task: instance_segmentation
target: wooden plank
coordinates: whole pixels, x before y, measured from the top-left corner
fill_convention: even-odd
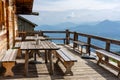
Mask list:
[[[7,51],[6,52],[1,61],[4,62],[15,61],[17,54],[18,49],[10,49]]]
[[[88,44],[84,42],[78,41],[73,41],[73,42],[82,46],[87,46]]]
[[[52,42],[48,41],[45,41],[48,46],[52,49],[56,48],[57,47],[53,45]]]
[[[76,61],[74,62],[78,61],[71,55],[70,54],[70,53],[65,50],[61,49],[60,49],[64,54],[66,56],[71,60],[69,61]]]
[[[17,56],[18,49],[12,49],[12,51],[11,55],[9,59],[9,61],[15,61]]]
[[[2,50],[0,53],[0,62],[2,60],[6,52],[6,50]]]
[[[50,49],[49,45],[47,45],[46,41],[41,41],[41,43],[44,49]]]
[[[7,50],[2,60],[2,62],[7,61],[9,61],[9,59],[11,56],[11,54],[10,54],[12,51],[12,49],[8,49],[8,52]]]
[[[40,42],[39,40],[38,45],[35,46],[37,50],[38,49],[44,49],[43,45],[41,44],[41,40]]]
[[[62,51],[58,50],[57,49],[57,54],[65,61],[70,61],[70,59],[65,55],[64,54]]]
[[[14,48],[20,48],[21,44],[21,42],[16,42]]]
[[[15,41],[22,41],[22,37],[17,37],[16,36]]]
[[[120,61],[120,56],[118,55],[116,55],[107,51],[103,50],[96,50],[96,52],[103,54],[109,57],[117,60]]]

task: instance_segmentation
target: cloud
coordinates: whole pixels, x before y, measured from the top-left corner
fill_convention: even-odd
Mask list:
[[[75,18],[75,14],[76,13],[72,12],[64,19],[70,19]]]
[[[120,0],[34,0],[34,4],[33,11],[37,11],[41,13],[40,14],[37,18],[34,19],[30,17],[30,19],[39,24],[54,24],[62,22],[66,22],[66,21],[70,22],[79,23],[86,22],[99,21],[107,19],[112,20],[120,20]]]
[[[50,11],[60,11],[78,9],[78,10],[83,9],[100,10],[103,9],[114,9],[119,6],[120,6],[120,1],[118,0],[108,0],[110,1],[106,0],[35,0],[34,9],[35,10],[39,11],[43,10]]]

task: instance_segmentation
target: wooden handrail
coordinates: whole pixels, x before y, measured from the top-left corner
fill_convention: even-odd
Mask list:
[[[54,37],[55,38],[51,38],[50,36],[51,40],[53,39],[54,40],[61,40],[65,41],[65,40],[67,41],[63,43],[65,44],[65,43],[69,44],[71,39],[71,41],[78,40],[80,39],[77,37],[81,37],[79,36],[84,37],[88,40],[86,41],[85,42],[90,45],[87,47],[87,52],[90,53],[90,48],[97,49],[103,49],[109,51],[110,51],[111,44],[114,44],[119,46],[120,44],[120,40],[116,40],[102,37],[93,35],[86,34],[77,32],[69,31],[70,30],[62,31],[45,31],[39,30],[41,31],[26,32],[19,32],[19,33],[27,35],[25,34],[30,33],[34,33],[32,34],[39,33],[37,34],[41,33],[44,37],[45,33],[53,33],[51,35],[55,33],[56,35],[56,33],[61,34],[61,33],[67,35],[65,37],[59,38],[58,39]],[[92,39],[101,41],[107,43],[103,45],[106,45],[104,46],[106,47],[102,48],[96,45],[91,43],[92,41]],[[74,35],[72,37],[69,35]]]

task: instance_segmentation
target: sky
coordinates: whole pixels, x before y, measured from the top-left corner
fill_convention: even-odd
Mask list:
[[[82,23],[94,22],[106,20],[106,19],[109,20],[116,21],[120,21],[120,0],[34,0],[33,8],[33,12],[39,12],[39,16],[27,16],[25,17],[32,20],[30,21],[32,21],[39,25],[48,24],[55,24],[67,22],[71,22],[79,24]]]

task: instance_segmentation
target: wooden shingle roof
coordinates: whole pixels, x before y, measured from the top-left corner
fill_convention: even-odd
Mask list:
[[[31,14],[32,13],[33,1],[35,0],[15,0],[16,10],[16,14]]]

